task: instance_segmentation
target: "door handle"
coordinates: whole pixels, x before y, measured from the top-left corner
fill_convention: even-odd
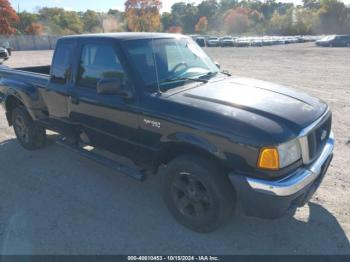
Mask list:
[[[78,105],[79,103],[79,98],[74,96],[70,96],[71,103],[74,104]]]

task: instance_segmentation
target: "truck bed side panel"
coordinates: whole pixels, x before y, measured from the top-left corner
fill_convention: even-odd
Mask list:
[[[34,120],[44,120],[48,118],[47,112],[47,108],[45,103],[41,95],[41,91],[47,87],[49,79],[48,75],[33,73],[17,70],[12,69],[5,67],[0,67],[0,93],[2,93],[3,99],[6,107],[6,101],[10,96],[14,96],[24,104],[29,112],[29,113]]]

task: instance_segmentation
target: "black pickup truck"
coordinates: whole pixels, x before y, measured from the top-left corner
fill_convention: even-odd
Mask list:
[[[318,99],[276,84],[237,76],[219,70],[217,66],[191,38],[179,35],[147,33],[120,33],[116,34],[87,35],[64,37],[58,41],[51,66],[33,67],[12,69],[7,67],[0,67],[0,100],[5,110],[8,123],[13,126],[19,143],[26,149],[32,150],[44,147],[47,129],[57,132],[65,139],[60,139],[61,144],[103,164],[116,169],[125,174],[141,180],[151,173],[159,173],[164,180],[164,200],[170,211],[180,223],[198,232],[208,232],[217,228],[227,219],[238,203],[247,215],[269,218],[278,217],[288,210],[305,204],[320,184],[333,157],[334,139],[331,130],[332,115],[329,107]],[[125,164],[100,152],[108,152],[132,160],[132,164]]]

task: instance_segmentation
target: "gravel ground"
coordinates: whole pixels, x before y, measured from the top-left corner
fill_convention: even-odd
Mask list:
[[[236,74],[285,84],[319,97],[328,102],[334,112],[334,122],[333,127],[336,138],[335,158],[323,183],[309,204],[297,210],[296,214],[289,214],[277,220],[265,220],[247,217],[238,212],[229,223],[214,233],[203,235],[191,232],[176,223],[164,206],[161,197],[161,185],[159,177],[150,177],[146,182],[140,183],[96,164],[64,149],[54,143],[54,136],[51,136],[49,144],[45,149],[33,152],[26,151],[20,147],[14,138],[14,132],[7,126],[3,110],[0,111],[0,253],[6,254],[190,254],[208,253],[213,254],[350,254],[350,202],[349,188],[350,132],[350,48],[318,48],[311,44],[296,44],[292,45],[257,48],[217,48],[207,49],[208,53],[226,69]],[[4,64],[15,67],[49,64],[53,53],[46,51],[37,52],[14,52],[12,58]]]

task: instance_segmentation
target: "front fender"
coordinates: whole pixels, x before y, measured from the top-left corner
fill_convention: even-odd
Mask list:
[[[226,163],[228,163],[226,156],[215,144],[210,142],[209,140],[202,136],[194,134],[182,132],[177,132],[172,134],[161,139],[160,149],[155,155],[153,162],[154,171],[157,172],[158,168],[163,164],[167,164],[173,159],[181,155],[190,154],[200,155],[206,158],[211,159],[218,162],[219,164],[227,167]]]
[[[196,134],[187,133],[183,132],[177,132],[168,136],[166,140],[161,142],[163,142],[189,146],[193,147],[208,153],[222,160],[225,160],[225,155],[221,152],[217,146],[204,137]]]

